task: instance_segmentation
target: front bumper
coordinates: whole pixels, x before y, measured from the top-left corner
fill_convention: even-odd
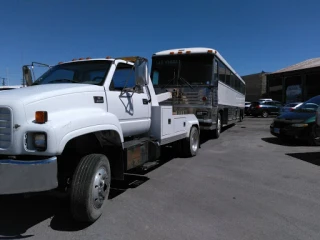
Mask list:
[[[278,126],[272,126],[271,124],[270,129],[270,133],[275,136],[279,137],[284,136],[282,137],[287,137],[299,139],[304,140],[308,139],[310,130],[310,126],[304,127],[293,127],[292,125]]]
[[[57,175],[58,171],[57,166],[57,157],[52,157],[39,160],[20,160],[4,159],[0,159],[0,195],[9,194],[36,192],[51,190],[58,187],[58,180]]]

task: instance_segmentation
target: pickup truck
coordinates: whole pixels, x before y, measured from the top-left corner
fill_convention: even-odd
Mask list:
[[[82,58],[60,63],[51,67],[35,81],[30,66],[23,66],[23,77],[28,86],[14,91],[4,91],[0,95],[0,195],[9,194],[39,192],[53,190],[67,191],[70,201],[70,209],[74,220],[84,222],[94,222],[100,217],[109,193],[111,179],[123,180],[125,171],[144,166],[160,157],[162,146],[171,145],[180,149],[181,156],[192,157],[196,155],[200,146],[199,141],[200,134],[199,123],[195,115],[173,115],[171,106],[159,106],[159,102],[164,101],[171,97],[171,93],[164,93],[156,95],[148,72],[147,59],[139,57],[108,58]]]

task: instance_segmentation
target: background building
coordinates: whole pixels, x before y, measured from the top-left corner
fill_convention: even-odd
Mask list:
[[[246,85],[246,101],[253,102],[251,101],[256,101],[260,98],[262,98],[266,96],[266,94],[267,88],[266,90],[267,85],[267,81],[266,72],[262,71],[263,72],[247,75],[240,77],[245,81]]]
[[[286,103],[298,101],[305,101],[316,95],[320,95],[320,58],[313,58],[279,70],[275,72],[271,73],[267,75],[267,97]]]

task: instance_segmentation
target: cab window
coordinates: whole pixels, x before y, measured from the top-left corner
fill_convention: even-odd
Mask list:
[[[121,91],[124,87],[128,88],[132,88],[135,87],[135,75],[134,68],[132,65],[121,63],[119,63],[116,69],[111,82],[110,87],[109,89],[112,91]]]

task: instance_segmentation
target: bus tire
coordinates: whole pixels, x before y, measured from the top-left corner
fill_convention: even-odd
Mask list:
[[[241,110],[240,109],[239,122],[242,122],[244,117],[243,111]]]
[[[222,127],[220,126],[222,126],[221,119],[221,113],[218,113],[217,115],[216,128],[213,133],[213,135],[215,139],[219,138],[221,131]]]
[[[108,200],[109,190],[110,192],[111,174],[110,167],[108,158],[102,154],[90,154],[83,157],[80,161],[74,173],[73,178],[71,183],[71,187],[70,204],[72,216],[76,221],[81,222],[93,223],[100,217],[102,213],[105,200]]]

